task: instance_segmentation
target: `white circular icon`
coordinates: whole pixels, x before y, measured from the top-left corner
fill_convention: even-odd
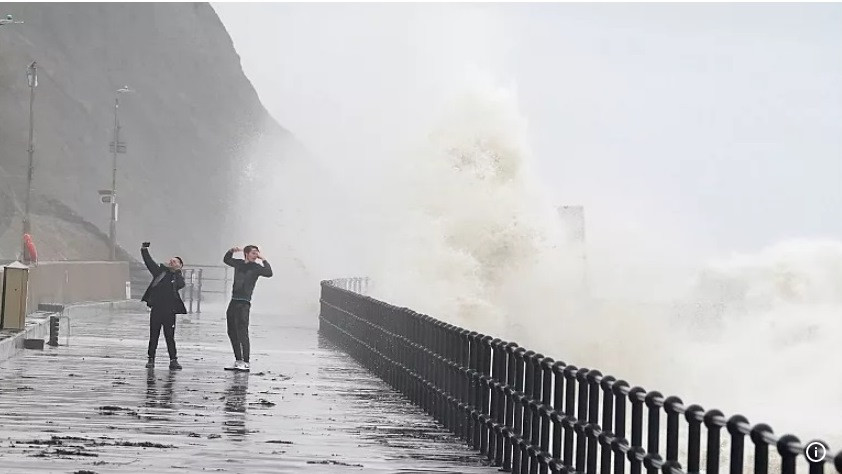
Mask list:
[[[827,455],[827,447],[821,442],[817,441],[813,441],[807,445],[804,451],[806,457],[808,461],[816,463],[823,461]]]

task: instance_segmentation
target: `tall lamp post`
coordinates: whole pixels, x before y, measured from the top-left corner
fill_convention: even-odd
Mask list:
[[[31,234],[30,206],[32,190],[32,184],[34,165],[33,156],[34,158],[34,105],[35,89],[37,86],[37,65],[34,60],[29,66],[27,70],[27,77],[30,90],[29,132],[28,157],[27,190],[25,205],[25,210],[23,224],[23,234]],[[27,261],[30,259],[26,257],[28,251],[26,248],[25,240],[23,240],[23,254]]]
[[[120,141],[119,137],[120,129],[118,112],[119,108],[119,100],[120,94],[135,92],[126,85],[116,91],[114,110],[114,123],[113,140],[110,145],[113,157],[112,174],[112,183],[110,195],[111,212],[110,227],[110,261],[116,260],[116,235],[117,231],[116,227],[118,216],[118,207],[116,195],[117,157],[118,153],[126,153],[126,144]]]

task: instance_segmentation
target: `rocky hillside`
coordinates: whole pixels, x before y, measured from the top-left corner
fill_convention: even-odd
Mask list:
[[[41,258],[106,259],[109,207],[99,201],[97,190],[110,188],[112,160],[108,145],[113,135],[115,91],[126,84],[137,92],[120,95],[121,139],[127,143],[127,153],[119,155],[117,182],[119,206],[118,243],[132,254],[143,239],[152,241],[157,254],[177,253],[190,262],[217,263],[221,250],[232,244],[232,224],[242,219],[234,205],[250,148],[257,138],[273,144],[272,154],[279,157],[304,155],[294,138],[268,115],[243,71],[229,35],[208,3],[4,3],[0,14],[10,14],[26,23],[0,26],[0,260],[15,257],[19,251],[19,236],[26,183],[29,101],[26,68],[34,59],[38,65],[38,86],[35,91],[35,156],[33,233]]]

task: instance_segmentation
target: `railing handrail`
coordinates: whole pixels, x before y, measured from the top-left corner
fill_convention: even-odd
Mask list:
[[[774,446],[782,458],[782,474],[794,474],[796,460],[807,448],[793,435],[776,436],[767,424],[752,425],[741,414],[727,418],[719,409],[705,410],[699,405],[686,405],[679,397],[669,397],[603,374],[599,370],[575,367],[500,339],[467,330],[405,308],[399,308],[353,290],[369,280],[364,277],[322,281],[321,328],[353,349],[375,372],[404,393],[504,469],[521,467],[531,462],[553,472],[583,471],[596,474],[596,449],[600,448],[604,474],[613,454],[615,469],[624,469],[625,458],[632,462],[632,474],[639,474],[642,463],[649,472],[659,470],[671,473],[698,472],[701,467],[701,425],[707,428],[708,445],[717,447],[705,455],[707,473],[716,474],[720,467],[719,438],[724,427],[731,436],[731,469],[744,465],[744,438],[748,435],[756,448],[755,466],[762,471],[768,468],[768,447]],[[686,471],[679,462],[679,416],[684,415],[689,435]],[[821,473],[824,462],[831,462],[842,474],[842,451],[811,464],[810,474]],[[660,454],[661,411],[666,412],[666,461]],[[631,404],[632,441],[625,438],[627,404]],[[643,432],[644,410],[648,412],[647,429]],[[406,389],[417,389],[422,393],[407,393]],[[552,426],[552,455],[549,443]]]

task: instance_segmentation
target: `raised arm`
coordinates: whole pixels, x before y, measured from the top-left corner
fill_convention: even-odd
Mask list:
[[[258,257],[262,262],[262,266],[257,275],[269,278],[267,277],[272,277],[273,275],[272,269],[270,264],[265,258],[262,253],[263,252],[258,252]]]
[[[235,247],[226,252],[223,258],[223,262],[227,265],[232,267],[236,267],[240,263],[244,261],[240,259],[233,259],[233,253],[240,250],[239,248]]]
[[[153,276],[157,276],[161,270],[159,264],[155,262],[151,256],[147,247],[141,247],[141,254],[144,262],[147,268]]]
[[[262,262],[263,264],[262,268],[259,274],[261,276],[266,277],[268,278],[273,276],[273,272],[271,266],[268,261],[264,260]]]

